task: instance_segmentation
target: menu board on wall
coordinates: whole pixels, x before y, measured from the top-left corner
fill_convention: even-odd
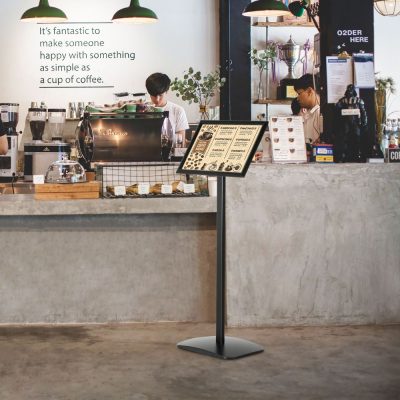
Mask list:
[[[181,173],[212,175],[241,176],[245,175],[266,128],[266,122],[258,121],[247,122],[223,121],[202,121],[199,125],[195,135],[177,171]]]

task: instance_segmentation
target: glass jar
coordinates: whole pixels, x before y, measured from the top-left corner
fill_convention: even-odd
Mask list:
[[[65,123],[66,113],[66,109],[48,109],[48,122],[49,130],[52,140],[62,140],[62,135]]]

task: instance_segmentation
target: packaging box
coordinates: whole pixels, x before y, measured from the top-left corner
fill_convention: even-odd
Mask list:
[[[387,148],[385,152],[385,158],[386,162],[393,163],[399,163],[400,161],[400,148]]]
[[[333,149],[333,145],[331,144],[320,144],[318,145],[314,145],[313,148],[313,154],[315,162],[322,163],[332,163],[334,162]]]

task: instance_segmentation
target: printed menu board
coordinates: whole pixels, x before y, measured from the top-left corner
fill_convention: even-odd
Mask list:
[[[272,152],[272,156],[273,162],[286,163],[299,163],[306,162],[307,160],[303,122],[303,118],[300,116],[279,116],[275,117],[270,117],[269,126],[271,136]]]
[[[245,176],[258,145],[266,128],[266,122],[258,121],[245,122],[207,121],[202,121],[199,125],[195,135],[178,169],[179,173],[199,174],[210,175]]]

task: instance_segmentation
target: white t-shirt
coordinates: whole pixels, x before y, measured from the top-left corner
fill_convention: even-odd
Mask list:
[[[322,118],[320,114],[320,109],[319,105],[313,106],[313,108],[303,115],[305,139],[306,143],[312,143],[316,142],[319,138],[321,130]]]
[[[189,126],[186,115],[184,109],[180,106],[174,103],[167,101],[167,104],[161,110],[169,112],[169,118],[165,119],[164,124],[162,130],[162,134],[167,136],[172,139],[174,145],[176,141],[176,132],[183,131],[189,128]]]

